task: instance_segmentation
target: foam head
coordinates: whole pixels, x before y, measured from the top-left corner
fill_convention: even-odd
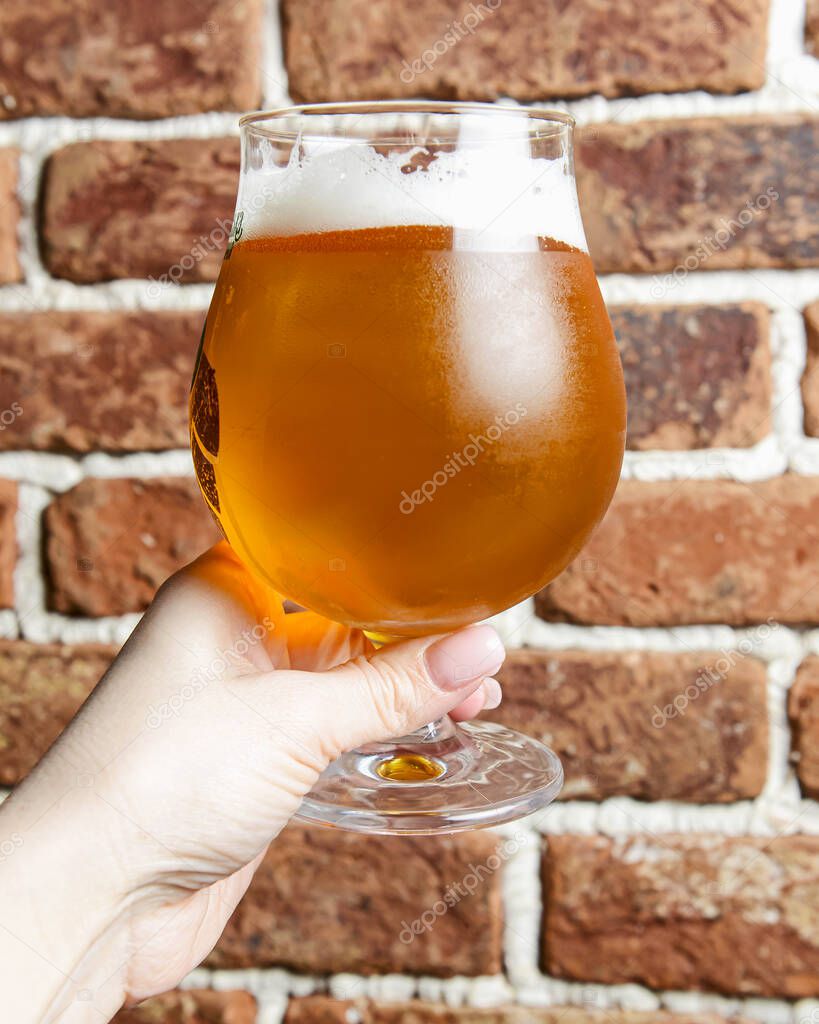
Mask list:
[[[246,237],[271,237],[320,232],[411,225],[444,225],[456,229],[456,244],[484,249],[515,250],[537,248],[537,236],[547,236],[585,250],[586,246],[568,149],[550,158],[534,155],[529,128],[532,122],[523,111],[517,118],[509,111],[499,127],[497,117],[475,113],[459,117],[457,137],[446,141],[417,139],[383,143],[342,136],[300,134],[284,147],[281,140],[245,131],[243,163],[237,209],[243,211],[243,231]]]

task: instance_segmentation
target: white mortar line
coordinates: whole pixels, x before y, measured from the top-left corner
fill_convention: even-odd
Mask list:
[[[538,982],[516,992],[518,1002],[528,1005],[543,1007],[569,1005],[580,1006],[589,1010],[618,1010],[652,1012],[662,1009],[690,1015],[706,1013],[719,1014],[729,1019],[738,1016],[769,1024],[791,1024],[797,1020],[795,1006],[784,1000],[766,999],[751,997],[737,998],[704,992],[653,991],[636,984],[610,986],[577,982],[567,982],[543,975]]]
[[[15,613],[11,610],[2,610],[0,613],[0,639],[11,640],[19,638],[19,624]]]
[[[292,104],[288,89],[288,76],[284,61],[279,4],[278,0],[265,0],[262,48],[263,102],[265,110]]]
[[[17,120],[0,122],[0,146],[15,146],[48,155],[57,149],[72,143],[102,140],[128,140],[132,141],[207,138],[238,136],[238,123],[243,111],[220,111],[146,120],[106,117],[73,118],[65,115],[44,118],[30,117]]]
[[[79,463],[83,476],[101,478],[139,477],[148,479],[156,477],[194,477],[194,473],[191,453],[188,448],[155,452],[134,453],[116,456],[100,452],[84,456]]]
[[[193,971],[178,987],[185,989],[208,988],[218,991],[243,990],[248,991],[257,999],[258,1013],[258,1024],[279,1024],[283,1019],[289,998],[310,995],[322,988],[320,980],[308,975],[300,975],[274,968],[244,970],[214,971],[204,968],[200,968]]]
[[[43,452],[22,451],[0,452],[0,477],[29,483],[60,493],[69,490],[84,478],[175,477],[193,477],[191,454],[188,449],[173,449],[160,452],[141,452],[119,455],[97,452],[82,456],[72,456]]]
[[[774,310],[790,310],[799,312],[808,304],[819,299],[819,268],[789,269],[761,269],[725,270],[707,269],[706,261],[699,270],[693,271],[666,287],[664,280],[666,276],[645,274],[635,275],[617,274],[601,275],[599,281],[603,297],[608,305],[629,304],[652,306],[699,304],[712,305],[751,301],[760,302]],[[664,285],[661,294],[657,284],[658,277]]]
[[[640,305],[650,307],[697,304],[721,305],[747,301],[760,302],[775,311],[782,310],[800,312],[805,306],[819,299],[819,269],[772,269],[708,270],[702,269],[689,273],[683,280],[657,295],[655,275],[600,274],[599,281],[607,305]],[[213,283],[176,285],[169,284],[150,290],[145,279],[126,279],[87,285],[45,276],[41,281],[0,286],[0,307],[6,311],[89,310],[155,310],[160,311],[197,310],[206,311],[213,291]],[[38,262],[37,273],[47,274]]]
[[[541,878],[542,844],[539,833],[528,830],[526,840],[505,866],[502,878],[504,914],[504,953],[505,971],[513,986],[521,988],[539,979],[540,940],[543,908],[541,889]]]
[[[786,656],[800,656],[805,649],[802,632],[777,623],[768,636],[759,637],[758,627],[736,628],[725,625],[699,625],[663,627],[592,626],[547,622],[538,618],[534,610],[534,599],[530,599],[490,620],[509,647],[532,647],[552,651],[575,649],[591,651],[650,651],[676,653],[733,651],[751,644],[753,657],[766,662]],[[818,630],[809,635],[813,644],[819,645]]]
[[[809,1016],[818,1004],[815,1000],[790,1001],[755,997],[734,997],[699,991],[653,991],[637,984],[607,985],[565,981],[541,974],[524,984],[507,985],[502,977],[461,977],[443,979],[427,976],[392,975],[376,977],[342,973],[323,977],[303,976],[281,969],[264,968],[251,970],[196,970],[181,984],[183,988],[212,988],[217,991],[244,990],[252,993],[266,1012],[259,1024],[279,1024],[289,998],[322,993],[341,999],[370,998],[388,1003],[417,999],[444,1003],[451,1007],[492,1007],[507,1003],[535,1007],[579,1006],[589,1010],[617,1010],[651,1012],[663,1009],[682,1014],[714,1013],[729,1018],[740,1016],[767,1024],[816,1024]]]
[[[683,451],[663,451],[627,452],[623,461],[622,478],[647,482],[677,480],[717,480],[753,482],[776,478],[789,469],[797,475],[812,476],[819,474],[819,439],[796,436],[796,419],[801,420],[801,403],[797,389],[788,394],[773,416],[779,416],[785,438],[769,435],[762,441],[749,449],[706,449]],[[79,456],[23,450],[0,453],[0,476],[47,486],[56,491],[68,490],[85,477],[172,476],[190,477],[193,473],[188,449],[172,449],[159,452],[141,452],[118,455],[102,452]]]
[[[805,55],[804,38],[806,11],[806,0],[771,0],[768,25],[768,49],[766,61],[767,68],[775,73],[780,69]]]
[[[83,476],[79,459],[68,456],[49,453],[22,451],[0,452],[0,476],[8,479],[31,484],[57,493],[68,490],[81,480]]]
[[[780,308],[775,310],[771,319],[771,342],[773,389],[772,397],[774,429],[784,448],[791,456],[801,451],[805,439],[803,426],[804,412],[801,391],[801,379],[805,367],[807,346],[804,318],[801,314],[789,308]]]
[[[23,484],[19,487],[18,506],[16,516],[18,555],[14,573],[14,594],[15,610],[22,632],[29,616],[38,616],[44,613],[46,588],[41,557],[41,551],[43,542],[42,515],[52,497],[45,489],[29,484]]]
[[[774,434],[770,434],[758,443],[746,449],[713,448],[679,451],[652,450],[648,451],[629,451],[625,453],[620,479],[632,479],[644,481],[693,480],[736,480],[750,483],[780,476],[788,469],[788,459],[783,447],[783,440]],[[809,463],[802,463],[809,472]]]
[[[0,286],[0,309],[7,312],[89,311],[102,312],[117,311],[128,312],[145,311],[160,312],[199,311],[204,319],[214,287],[211,283],[178,285],[156,282],[154,287],[148,280],[126,279],[90,285],[79,285],[69,281],[50,278],[39,283]]]
[[[682,121],[694,118],[731,119],[755,116],[779,117],[784,114],[798,114],[813,116],[819,115],[819,68],[814,58],[808,57],[798,61],[799,69],[796,73],[788,69],[778,71],[779,81],[769,80],[760,90],[734,95],[718,95],[698,91],[674,94],[655,94],[617,99],[606,99],[598,95],[573,101],[558,101],[547,105],[570,113],[581,127],[598,124],[612,123],[626,125],[644,121]],[[545,104],[521,104],[536,107]]]
[[[802,639],[804,650],[806,655],[819,654],[819,629],[814,628],[805,631],[802,635]]]
[[[800,808],[801,799],[798,780],[790,760],[792,736],[787,711],[789,691],[794,681],[797,670],[804,654],[804,646],[798,654],[773,659],[768,665],[767,678],[767,695],[769,738],[768,775],[765,788],[760,799],[770,805],[777,803],[782,807]]]
[[[819,836],[819,807],[814,801],[794,799],[795,791],[784,787],[774,799],[763,795],[754,800],[722,804],[690,804],[666,800],[643,802],[626,797],[611,797],[599,803],[569,801],[554,803],[539,821],[538,828],[545,835],[553,834],[660,835],[677,833],[712,834],[728,837],[752,836],[770,838],[781,835],[800,835]]]
[[[0,477],[37,484],[59,492],[67,490],[86,477],[173,476],[192,477],[191,459],[187,449],[170,449],[164,451],[117,454],[97,452],[77,456],[26,450],[0,452]],[[688,480],[734,480],[752,482],[778,477],[790,467],[777,437],[770,435],[757,445],[748,449],[705,449],[680,452],[667,451],[626,452],[621,478],[658,482],[679,479]],[[819,472],[819,466],[809,460],[819,452],[819,439],[796,438],[790,442],[792,469],[797,475],[814,476]]]

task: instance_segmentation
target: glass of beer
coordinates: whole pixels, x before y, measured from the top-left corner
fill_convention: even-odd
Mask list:
[[[241,120],[242,164],[233,229],[203,333],[191,397],[191,447],[202,493],[228,540],[249,570],[285,597],[330,619],[364,631],[375,644],[455,630],[521,602],[553,579],[579,551],[610,503],[623,459],[626,408],[622,372],[611,327],[587,249],[574,180],[571,118],[563,113],[479,104],[386,103],[303,106],[248,115]],[[300,809],[302,819],[358,831],[424,833],[494,825],[529,813],[552,801],[562,783],[561,763],[542,742],[484,720],[455,726],[446,718],[409,736],[346,753],[326,770]]]

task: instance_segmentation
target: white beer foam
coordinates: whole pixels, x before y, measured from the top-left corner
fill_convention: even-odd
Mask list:
[[[301,145],[294,145],[287,165],[262,164],[243,173],[237,210],[243,211],[243,237],[281,236],[317,232],[414,225],[444,225],[472,233],[463,243],[481,249],[537,249],[537,236],[552,237],[587,251],[574,182],[561,159],[530,158],[528,137],[522,133],[512,146],[508,140],[494,142],[462,125],[457,151],[440,153],[431,163],[408,172],[404,169],[413,161],[424,161],[425,148],[379,153],[368,144],[342,139],[302,140]]]

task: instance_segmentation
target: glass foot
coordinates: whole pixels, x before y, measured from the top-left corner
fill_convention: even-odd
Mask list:
[[[491,722],[468,722],[455,727],[448,719],[443,719],[410,736],[345,753],[324,771],[312,791],[305,798],[297,815],[302,821],[354,831],[383,834],[430,834],[488,827],[526,816],[551,803],[562,787],[563,773],[559,759],[547,746],[527,736]]]

